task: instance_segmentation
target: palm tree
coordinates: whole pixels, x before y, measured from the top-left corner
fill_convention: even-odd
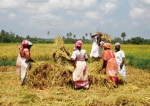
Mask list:
[[[122,39],[123,37],[123,43],[125,40],[126,34],[127,33],[123,32],[121,34]]]
[[[68,32],[66,36],[67,36],[67,37],[68,39],[70,35],[69,34]]]
[[[69,35],[70,33],[70,38],[72,38],[72,33],[70,31]]]
[[[49,35],[50,33],[48,30],[47,34]]]
[[[87,37],[88,35],[86,32],[85,36]]]
[[[73,35],[74,40],[76,37],[76,35]]]
[[[90,33],[90,37],[92,35],[91,31]]]

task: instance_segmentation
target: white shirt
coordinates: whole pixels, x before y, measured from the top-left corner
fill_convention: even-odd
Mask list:
[[[97,41],[95,37],[93,37],[92,40],[93,41],[92,48],[91,52],[90,57],[102,57],[102,53],[103,47],[101,41],[100,43],[100,47],[97,43]]]
[[[71,58],[75,60],[78,59],[87,59],[88,57],[86,52],[87,51],[83,49],[79,51],[80,50],[77,50],[73,51],[73,53],[71,57]]]
[[[117,52],[115,52],[115,57],[118,64],[119,66],[121,64],[122,60],[122,58],[125,58],[125,53],[121,50]]]

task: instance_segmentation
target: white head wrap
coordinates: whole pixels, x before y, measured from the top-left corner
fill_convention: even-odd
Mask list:
[[[115,43],[115,46],[119,46],[118,45],[120,46],[120,43],[116,42],[118,43]]]

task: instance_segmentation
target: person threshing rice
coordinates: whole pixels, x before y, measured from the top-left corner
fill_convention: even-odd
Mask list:
[[[114,52],[110,50],[111,46],[110,43],[106,43],[102,46],[104,47],[103,58],[103,68],[106,68],[106,73],[111,80],[112,80],[115,85],[117,85],[118,77],[117,76],[118,68],[117,61],[116,61]]]
[[[125,79],[126,79],[126,75],[125,62],[124,64],[125,60],[125,53],[121,50],[120,49],[120,43],[116,43],[115,46],[115,57],[117,61],[118,67],[118,71],[124,78]]]
[[[91,51],[90,56],[91,57],[93,57],[95,61],[97,61],[101,59],[102,58],[102,54],[103,46],[104,42],[100,40],[103,38],[101,38],[102,34],[99,32],[96,33],[98,34],[91,35],[91,37],[93,42]],[[97,37],[97,38],[94,37],[98,36]]]
[[[80,88],[82,87],[89,88],[88,75],[87,66],[85,61],[89,60],[88,59],[88,57],[86,51],[87,50],[82,49],[83,42],[80,40],[78,40],[75,45],[75,51],[74,49],[73,53],[71,57],[71,60],[76,62],[76,64],[73,74],[73,80],[75,83],[75,88]]]
[[[20,66],[21,63],[21,77],[22,85],[24,85],[27,74],[27,70],[30,69],[30,62],[34,62],[33,61],[30,57],[30,49],[32,45],[32,43],[31,42],[27,40],[23,40],[21,44],[20,50],[20,54],[18,55],[17,62],[17,66]]]

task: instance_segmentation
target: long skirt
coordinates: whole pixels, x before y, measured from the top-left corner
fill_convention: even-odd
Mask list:
[[[17,59],[16,64],[17,70],[16,70],[18,75],[20,75],[21,69],[21,60],[22,60],[20,55],[19,53]]]
[[[88,73],[86,63],[85,61],[76,61],[76,67],[73,73],[73,81],[74,81],[76,86],[79,87],[83,87],[89,84],[88,81]]]
[[[108,60],[107,63],[106,69],[106,73],[110,79],[114,82],[115,85],[117,85],[118,77],[117,78],[118,67],[117,62],[115,58],[112,58]]]
[[[21,81],[24,82],[27,76],[27,71],[29,68],[30,63],[28,62],[29,63],[25,62],[27,60],[24,58],[22,58],[21,63]]]

